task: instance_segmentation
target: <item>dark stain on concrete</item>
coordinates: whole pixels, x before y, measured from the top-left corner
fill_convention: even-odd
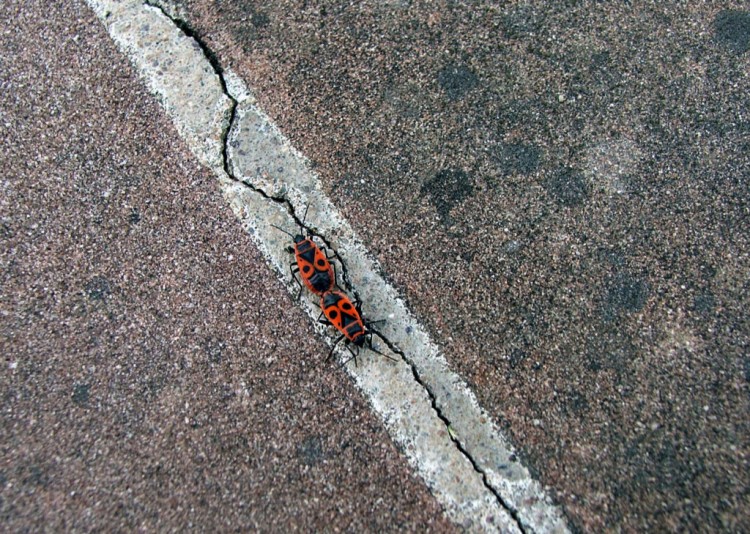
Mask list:
[[[543,15],[539,10],[532,5],[528,4],[524,4],[517,7],[507,14],[503,16],[502,25],[507,38],[516,39],[527,36],[532,35],[540,30],[544,20]]]
[[[204,349],[209,362],[215,364],[221,363],[223,354],[226,348],[225,341],[213,336],[206,339],[204,343]]]
[[[450,222],[450,213],[453,208],[463,200],[472,196],[474,191],[469,175],[461,169],[446,169],[440,171],[431,179],[423,184],[421,189],[422,193],[427,195],[432,203],[435,207],[439,216],[444,223]]]
[[[704,290],[693,298],[693,307],[696,312],[702,315],[709,315],[714,311],[716,303],[715,301],[715,297],[710,290]]]
[[[590,187],[584,175],[579,171],[569,167],[564,167],[556,172],[544,182],[545,188],[550,196],[559,204],[566,207],[573,207],[583,204],[588,198],[590,194]]]
[[[6,239],[12,237],[13,234],[10,226],[7,222],[3,221],[0,225],[0,238]]]
[[[723,45],[737,53],[742,54],[750,50],[750,12],[739,10],[725,10],[718,13],[714,20],[714,35],[716,40]]]
[[[90,384],[76,384],[73,389],[72,398],[74,403],[80,406],[86,406],[88,403],[90,392]]]
[[[464,64],[449,64],[438,72],[437,79],[440,87],[445,93],[449,100],[460,100],[470,91],[477,87],[479,81],[477,76],[474,71]]]
[[[539,167],[542,154],[541,148],[533,144],[525,143],[501,143],[494,152],[494,160],[497,164],[500,171],[503,175],[517,174],[528,175],[536,171]]]
[[[258,8],[258,3],[250,1],[238,2],[226,2],[222,0],[216,0],[217,11],[227,11],[232,14],[229,18],[233,21],[229,26],[231,32],[247,52],[257,46],[257,42],[264,37],[265,32],[270,23],[269,15]]]
[[[26,467],[23,473],[23,484],[29,486],[37,486],[44,487],[48,485],[49,481],[49,475],[46,469],[42,466],[38,464],[33,464]]]
[[[111,295],[111,285],[108,279],[102,276],[95,276],[85,284],[85,289],[87,294],[90,299],[96,301],[104,300]]]
[[[649,294],[649,287],[646,281],[639,277],[625,273],[618,273],[608,286],[605,301],[604,315],[608,319],[612,319],[618,314],[623,311],[629,313],[641,311],[647,302]]]
[[[300,459],[305,465],[312,466],[319,464],[325,457],[323,439],[319,436],[312,436],[304,439],[304,441],[297,447],[297,453]]]

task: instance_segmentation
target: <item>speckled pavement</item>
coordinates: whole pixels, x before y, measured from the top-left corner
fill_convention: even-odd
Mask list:
[[[349,360],[345,368],[374,411],[382,418],[391,437],[454,523],[469,530],[567,532],[563,514],[533,477],[462,380],[450,370],[444,357],[386,280],[354,230],[343,220],[334,203],[322,192],[319,179],[306,160],[267,117],[241,78],[229,69],[224,69],[209,48],[167,9],[135,0],[87,0],[120,50],[128,57],[144,82],[174,123],[177,131],[199,161],[211,168],[224,195],[246,231],[323,337],[335,348],[336,344],[330,330],[318,323],[322,299],[300,289],[289,275],[289,236],[283,229],[303,226],[332,251],[340,271],[338,285],[363,303],[364,318],[378,314],[377,342],[370,346],[385,357],[355,359],[339,345],[342,360]]]
[[[562,506],[572,526],[584,530],[748,530],[748,223],[748,71],[750,16],[742,2],[686,5],[645,2],[547,7],[513,3],[501,7],[450,2],[314,3],[190,2],[174,4],[218,59],[248,81],[261,105],[315,166],[329,195],[376,254],[386,274],[538,476]],[[312,524],[361,529],[447,528],[438,507],[406,465],[361,397],[341,373],[311,371],[310,356],[326,351],[231,216],[208,176],[192,159],[86,8],[0,6],[6,25],[2,35],[0,118],[11,139],[2,145],[2,297],[3,407],[0,512],[12,528],[206,528]]]
[[[180,142],[176,131],[84,2],[2,2],[2,33],[0,118],[5,134],[0,150],[3,171],[0,204],[0,349],[2,353],[0,436],[0,516],[4,531],[303,530],[307,531],[454,530],[420,479],[414,475],[383,427],[343,372],[320,366],[327,350],[240,226],[210,175]]]
[[[605,528],[641,531],[699,527],[703,530],[748,531],[748,342],[748,180],[749,38],[747,6],[742,2],[689,3],[657,2],[551,4],[438,2],[278,3],[183,1],[172,3],[223,63],[248,81],[262,107],[315,166],[328,193],[375,254],[393,282],[495,419],[511,436],[544,485],[550,486],[574,526],[592,532]]]

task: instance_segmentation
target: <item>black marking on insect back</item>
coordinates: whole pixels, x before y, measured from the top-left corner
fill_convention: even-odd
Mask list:
[[[313,265],[315,261],[315,247],[308,242],[304,242],[298,246],[297,250],[298,256]]]
[[[359,321],[355,321],[344,327],[344,329],[349,339],[354,340],[357,336],[366,333]]]
[[[325,295],[323,299],[323,308],[327,308],[338,304],[342,297],[336,293],[330,292]]]
[[[323,292],[331,289],[332,285],[332,281],[328,271],[318,271],[308,279],[310,283],[317,292]]]
[[[345,328],[353,323],[358,323],[361,321],[360,317],[342,311],[341,315],[341,319],[342,327]]]
[[[295,241],[296,251],[301,254],[312,252],[314,252],[316,247],[315,246],[311,239],[304,239],[300,241]]]

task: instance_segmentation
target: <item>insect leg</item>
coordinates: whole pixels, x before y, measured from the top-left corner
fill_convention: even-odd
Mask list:
[[[299,291],[297,296],[297,300],[299,300],[301,296],[303,290],[303,286],[299,279],[298,279],[296,275],[299,271],[299,267],[297,265],[295,261],[294,263],[290,263],[290,270],[292,277],[298,284],[300,286]],[[296,266],[296,271],[295,269]]]
[[[337,286],[337,271],[335,265],[335,263],[329,262],[332,268],[334,274],[334,278],[333,283],[334,281],[334,286]]]
[[[333,259],[336,259],[342,266],[344,263],[341,257],[337,251],[333,250],[330,251],[332,255],[330,257],[328,254],[329,250],[324,247],[320,247],[321,249],[324,253],[329,261]]]
[[[340,367],[344,367],[347,363],[353,359],[355,363],[355,366],[359,367],[358,366],[357,357],[359,353],[359,349],[357,347],[357,352],[356,353],[352,350],[351,346],[347,345],[347,348],[352,355],[352,357],[345,360],[340,364]]]
[[[330,360],[333,355],[335,349],[338,344],[345,337],[343,334],[337,338],[332,347],[325,361],[326,363]]]

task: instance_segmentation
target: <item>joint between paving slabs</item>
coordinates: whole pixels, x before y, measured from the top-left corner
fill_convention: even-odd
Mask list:
[[[326,238],[307,225],[299,218],[293,205],[288,198],[272,196],[261,188],[246,180],[236,177],[230,168],[228,150],[228,138],[237,113],[238,101],[230,92],[225,81],[224,71],[216,55],[197,33],[186,21],[172,16],[159,4],[146,0],[143,4],[157,9],[187,36],[195,41],[218,77],[223,92],[231,102],[228,122],[221,136],[223,168],[229,178],[269,200],[286,206],[288,212],[297,224],[314,236],[319,238],[335,255],[342,267],[342,279],[347,290],[354,294],[355,300],[360,300],[359,293],[350,281],[346,264],[339,254]],[[516,510],[505,501],[499,493],[490,483],[487,476],[461,442],[453,433],[450,421],[438,406],[437,399],[431,387],[421,377],[415,363],[394,343],[381,334],[377,334],[393,353],[398,354],[411,370],[414,380],[426,391],[433,410],[444,425],[449,437],[461,454],[467,458],[475,472],[480,476],[485,487],[511,516],[521,532],[526,532]]]
[[[451,422],[438,405],[436,397],[430,385],[423,380],[420,375],[415,363],[397,346],[385,337],[380,336],[383,341],[389,348],[393,352],[399,355],[402,359],[410,368],[414,379],[426,392],[430,401],[433,410],[444,425],[449,437],[461,454],[466,457],[477,474],[481,477],[483,484],[491,494],[495,497],[498,502],[511,516],[522,533],[526,531],[516,509],[506,502],[500,494],[491,484],[485,471],[479,467],[476,461],[454,433],[451,426]]]

